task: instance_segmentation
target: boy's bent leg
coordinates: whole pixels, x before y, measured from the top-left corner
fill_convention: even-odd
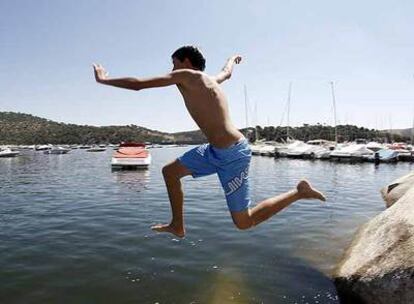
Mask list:
[[[194,148],[186,152],[176,160],[164,167],[162,171],[167,188],[172,211],[172,219],[170,224],[153,226],[151,229],[162,232],[170,232],[182,238],[185,234],[183,215],[183,193],[181,187],[181,183],[180,179],[185,176],[191,175],[195,178],[212,174],[216,172],[215,167],[209,163],[209,151],[210,147],[209,144],[204,144]]]
[[[295,189],[285,193],[265,200],[259,203],[253,208],[238,212],[231,212],[234,224],[240,229],[247,229],[260,223],[268,219],[294,202],[300,199],[317,199],[325,201],[324,195],[320,192],[312,187],[307,181],[304,180],[299,182]]]
[[[180,179],[185,176],[193,174],[191,171],[181,164],[179,160],[176,160],[171,163],[163,167],[162,171],[165,182],[167,189],[172,211],[172,219],[170,224],[161,224],[153,226],[150,228],[156,231],[163,232],[169,232],[174,234],[179,237],[183,237],[185,234],[185,230],[183,216],[183,194]]]

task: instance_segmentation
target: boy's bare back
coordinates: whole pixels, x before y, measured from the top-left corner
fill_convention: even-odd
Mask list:
[[[186,107],[191,116],[205,135],[210,143],[215,146],[221,148],[227,147],[238,140],[243,136],[233,124],[230,118],[226,96],[221,88],[215,78],[210,76],[203,72],[191,70],[186,70],[186,75],[183,82],[177,85],[184,99]]]

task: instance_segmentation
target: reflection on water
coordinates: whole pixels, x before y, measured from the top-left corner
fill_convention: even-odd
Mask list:
[[[134,191],[139,192],[143,191],[143,190],[147,189],[147,186],[150,181],[150,170],[112,170],[112,174],[116,181]]]
[[[232,223],[217,176],[211,176],[195,180],[188,176],[182,180],[186,199],[184,205],[187,235],[182,241],[165,234],[154,233],[149,228],[153,223],[170,220],[170,206],[161,172],[161,167],[190,148],[152,149],[153,163],[147,171],[111,171],[110,162],[112,151],[95,154],[79,150],[63,155],[47,155],[29,151],[14,159],[0,159],[0,303],[242,303],[338,303],[334,287],[328,276],[357,228],[385,208],[378,190],[383,186],[413,169],[411,164],[381,165],[376,167],[372,164],[339,164],[327,162],[277,159],[255,156],[251,163],[252,200],[256,202],[293,188],[300,178],[305,177],[329,196],[327,202],[305,201],[297,202],[270,220],[248,231],[238,231]]]

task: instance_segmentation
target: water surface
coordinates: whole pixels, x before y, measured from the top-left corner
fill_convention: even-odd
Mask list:
[[[50,155],[29,151],[16,158],[0,160],[0,303],[287,303],[338,303],[335,289],[328,276],[358,227],[385,209],[378,189],[413,169],[409,163],[375,166],[371,164],[352,164],[253,157],[251,166],[252,198],[257,201],[288,190],[296,185],[299,178],[306,177],[329,197],[325,204],[308,200],[297,202],[267,222],[250,231],[239,231],[233,226],[217,176],[211,176],[199,179],[184,178],[187,236],[182,240],[166,234],[153,233],[149,228],[152,224],[169,221],[170,215],[169,202],[160,172],[163,165],[184,152],[187,148],[152,149],[153,163],[148,171],[110,171],[111,150],[101,153],[88,153],[83,150],[75,150],[66,155]]]

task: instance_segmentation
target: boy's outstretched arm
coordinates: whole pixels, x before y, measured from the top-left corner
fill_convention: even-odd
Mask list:
[[[118,78],[108,78],[108,74],[102,66],[98,64],[93,64],[95,78],[97,82],[103,84],[131,90],[139,90],[149,88],[162,87],[171,85],[182,84],[188,76],[189,72],[188,70],[180,70],[174,71],[168,74],[161,76],[149,78],[136,78],[132,77]]]
[[[238,64],[241,62],[242,58],[240,55],[235,55],[231,57],[230,57],[223,68],[221,72],[215,76],[215,80],[219,83],[221,83],[226,80],[230,78],[232,73],[234,64]]]

